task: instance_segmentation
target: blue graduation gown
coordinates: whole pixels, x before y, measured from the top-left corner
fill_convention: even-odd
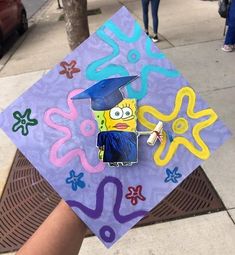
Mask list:
[[[105,132],[100,132],[98,135],[97,142],[97,146],[100,147],[104,146],[104,156],[103,161],[106,162],[137,162],[137,133],[133,132],[117,131],[103,131]]]

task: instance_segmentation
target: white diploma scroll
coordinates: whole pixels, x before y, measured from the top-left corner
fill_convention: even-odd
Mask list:
[[[163,124],[160,120],[157,125],[155,127],[148,139],[147,142],[148,145],[153,146],[156,142],[158,138],[160,141],[161,143],[162,141],[159,138],[159,136],[162,136]]]

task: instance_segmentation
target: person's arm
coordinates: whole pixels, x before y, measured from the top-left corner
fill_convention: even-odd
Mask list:
[[[17,253],[17,255],[56,255],[73,255],[77,255],[80,249],[86,230],[86,226],[62,199],[58,205],[43,223],[38,229],[22,247]]]

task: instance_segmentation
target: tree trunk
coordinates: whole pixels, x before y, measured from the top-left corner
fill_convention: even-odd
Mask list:
[[[62,0],[65,16],[66,25],[66,29],[69,45],[72,50],[76,48],[79,45],[86,39],[89,37],[89,31],[87,15],[87,0]]]

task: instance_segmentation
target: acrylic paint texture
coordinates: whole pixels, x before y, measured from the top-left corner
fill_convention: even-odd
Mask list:
[[[156,47],[127,10],[124,6],[110,19],[83,43],[0,114],[0,126],[33,165],[107,247],[111,246],[146,214],[164,198],[196,168],[230,137],[230,132],[220,120],[217,115],[190,86],[188,82],[160,50]],[[144,131],[153,130],[158,121],[162,121],[164,125],[164,142],[151,146],[147,145],[147,137],[141,135],[138,139],[138,162],[130,167],[111,167],[98,159],[97,135],[100,131],[88,100],[74,101],[70,99],[100,80],[112,77],[128,76],[137,74],[141,77],[122,89],[125,98],[136,98],[137,114],[137,131]]]

